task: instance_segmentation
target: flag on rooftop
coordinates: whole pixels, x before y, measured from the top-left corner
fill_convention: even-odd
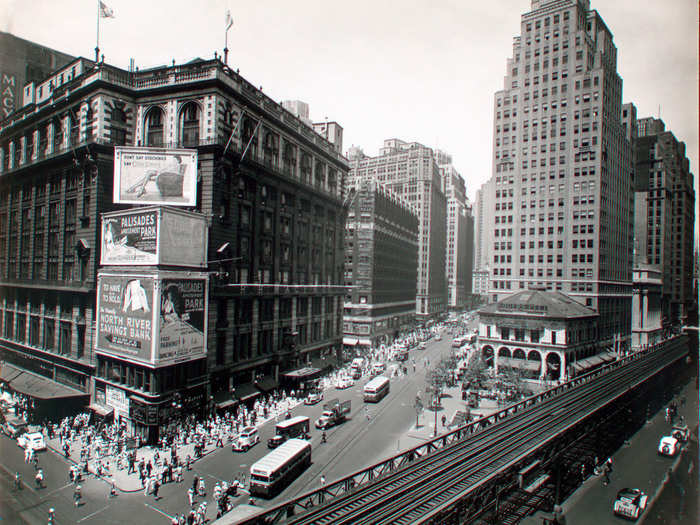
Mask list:
[[[115,18],[114,11],[103,2],[101,0],[99,1],[100,17],[105,18]]]
[[[226,30],[230,29],[230,28],[233,24],[233,19],[231,15],[230,10],[227,10],[226,13],[226,20],[225,24],[226,26]]]

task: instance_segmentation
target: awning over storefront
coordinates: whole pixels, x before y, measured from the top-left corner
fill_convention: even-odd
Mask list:
[[[618,355],[614,352],[610,351],[606,352],[597,355],[606,363],[612,362],[618,359]]]
[[[353,346],[358,344],[371,346],[371,340],[368,338],[364,338],[350,337],[347,336],[343,337],[343,344]]]
[[[581,371],[598,366],[605,362],[599,355],[595,355],[590,357],[577,360],[572,365],[575,370]]]
[[[335,359],[331,357],[322,358],[318,357],[320,358],[315,358],[311,360],[311,362],[308,366],[311,368],[316,368],[322,371],[333,367]]]
[[[300,369],[299,369],[282,374],[284,378],[293,379],[304,380],[311,379],[317,376],[321,371],[319,368],[311,367],[305,367]]]
[[[2,367],[4,375],[6,367],[21,371],[19,374],[12,373],[12,379],[8,381],[11,389],[33,398],[43,400],[49,399],[70,398],[90,395],[76,389],[66,386],[48,378],[12,366],[5,363]]]
[[[9,384],[12,380],[23,372],[23,370],[6,363],[0,363],[0,380],[1,380]]]
[[[498,357],[498,362],[499,366],[508,366],[516,368],[535,371],[539,371],[541,368],[541,362],[539,361],[520,359],[505,357]]]
[[[236,386],[233,393],[234,397],[241,401],[245,401],[253,398],[260,395],[261,393],[253,384],[249,383],[245,383]]]
[[[273,390],[277,387],[277,383],[272,376],[265,376],[257,381],[256,380],[255,386],[260,390],[265,393],[269,392]]]
[[[113,407],[101,405],[102,404],[92,403],[87,407],[91,410],[102,417],[106,417],[111,415],[114,411]]]
[[[220,409],[224,409],[235,405],[238,401],[237,399],[233,399],[233,394],[228,391],[222,391],[214,393],[214,401],[216,408]]]

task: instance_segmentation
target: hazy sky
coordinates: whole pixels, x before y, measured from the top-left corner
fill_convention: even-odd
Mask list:
[[[100,20],[100,46],[107,62],[126,69],[132,56],[140,68],[190,60],[195,57],[211,58],[224,47],[225,9],[230,9],[235,23],[229,33],[229,64],[275,100],[299,99],[309,103],[312,121],[334,120],[344,127],[344,150],[354,144],[375,156],[384,139],[395,137],[447,150],[465,179],[470,199],[491,174],[493,94],[502,87],[507,58],[512,56],[512,39],[520,33],[520,16],[530,9],[530,0],[425,0],[337,2],[318,0],[235,2],[231,0],[105,0],[116,18]],[[613,33],[618,52],[618,69],[623,79],[623,102],[635,102],[639,117],[659,115],[686,146],[698,187],[698,3],[694,0],[593,0],[591,7],[597,9]],[[97,0],[3,0],[0,4],[0,29],[70,54],[94,58]]]

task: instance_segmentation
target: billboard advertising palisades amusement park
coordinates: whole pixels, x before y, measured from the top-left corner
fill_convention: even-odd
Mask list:
[[[206,273],[156,271],[137,273],[116,273],[100,271],[98,275],[97,298],[97,337],[96,352],[113,356],[156,367],[202,358],[206,355],[207,311],[208,307],[208,283]]]
[[[170,265],[202,268],[206,266],[207,243],[208,237],[206,220],[202,214],[166,207],[145,207],[102,214],[101,265],[135,266],[140,265]]]

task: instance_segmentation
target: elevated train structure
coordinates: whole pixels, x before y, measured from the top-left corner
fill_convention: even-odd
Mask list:
[[[623,357],[607,366],[514,404],[488,417],[482,418],[363,470],[259,513],[241,522],[248,524],[286,523],[293,524],[397,524],[420,523],[461,524],[514,523],[538,509],[550,509],[554,503],[560,502],[579,485],[581,463],[592,463],[594,457],[604,458],[615,450],[656,410],[667,400],[659,397],[658,392],[668,392],[667,379],[689,353],[687,336],[678,336],[652,348]]]

